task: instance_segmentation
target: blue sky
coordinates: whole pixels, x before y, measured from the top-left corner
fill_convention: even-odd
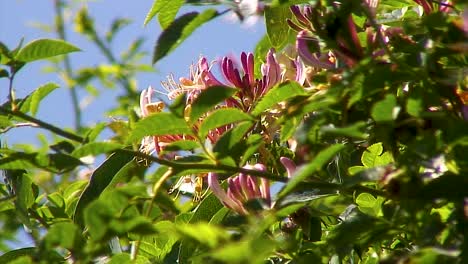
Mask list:
[[[261,18],[257,24],[249,27],[228,19],[226,15],[214,20],[201,27],[171,54],[153,66],[154,72],[137,75],[139,91],[151,85],[160,90],[160,82],[166,79],[167,75],[172,74],[177,78],[188,75],[190,64],[197,61],[201,54],[211,60],[227,55],[237,55],[244,51],[253,51],[256,43],[266,34]],[[100,0],[98,1],[72,1],[76,11],[82,6],[87,6],[89,13],[94,19],[98,32],[105,32],[114,18],[123,17],[131,19],[133,23],[118,34],[112,48],[118,53],[125,50],[131,41],[140,36],[145,38],[144,49],[148,54],[141,62],[150,64],[154,44],[161,31],[159,24],[154,20],[144,28],[143,23],[145,17],[152,4],[152,0],[140,1],[120,1]],[[38,23],[52,25],[54,20],[54,14],[53,1],[29,1],[25,0],[7,1],[1,0],[0,5],[0,40],[11,48],[16,46],[20,39],[24,37],[26,43],[38,38],[58,38],[55,34],[42,31],[33,25]],[[73,127],[71,99],[67,90],[64,86],[56,90],[45,99],[40,106],[37,117],[53,124],[64,127]],[[22,69],[15,79],[14,87],[18,98],[24,97],[36,88],[48,82],[55,82],[61,85],[62,81],[56,73],[44,73],[43,69],[49,62],[33,62]],[[85,38],[74,32],[68,23],[68,41],[80,48],[83,52],[71,53],[70,58],[74,68],[97,65],[105,60]],[[100,97],[83,110],[83,120],[85,124],[92,124],[101,121],[108,121],[112,118],[105,115],[105,111],[117,104],[115,96],[123,93],[118,87],[114,90],[103,90]],[[38,143],[36,135],[38,130],[33,128],[17,128],[1,136],[7,141],[9,145],[17,143]],[[0,79],[0,87],[4,87],[0,93],[0,100],[3,104],[7,99],[7,79]],[[196,9],[189,7],[181,10],[178,15]],[[220,11],[227,7],[218,7]],[[81,93],[81,99],[86,95]]]
[[[261,18],[258,24],[248,27],[237,22],[230,21],[224,16],[206,24],[199,29],[173,53],[154,65],[154,72],[137,75],[139,90],[145,89],[150,85],[161,90],[160,82],[166,79],[166,75],[173,74],[176,78],[188,75],[190,64],[197,61],[201,54],[212,60],[227,55],[238,55],[243,51],[253,51],[256,43],[266,33]],[[150,64],[154,44],[161,31],[159,24],[154,20],[144,28],[143,21],[152,4],[152,0],[140,1],[119,1],[101,0],[99,1],[73,1],[77,11],[81,6],[86,5],[90,14],[94,18],[98,31],[105,32],[114,18],[121,17],[129,18],[134,22],[118,34],[113,49],[118,53],[125,50],[131,41],[142,35],[146,40],[143,47],[148,54],[141,62]],[[52,25],[54,20],[54,12],[53,1],[25,0],[0,0],[0,40],[10,48],[15,47],[23,37],[26,43],[39,38],[58,38],[54,33],[45,32],[32,25],[39,23]],[[71,102],[67,88],[63,86],[53,92],[41,103],[37,117],[45,121],[61,127],[73,127]],[[51,81],[63,85],[62,79],[55,73],[45,73],[43,69],[49,62],[33,62],[25,67],[16,76],[14,87],[18,98],[22,98],[41,85]],[[74,32],[68,23],[68,41],[81,49],[83,52],[71,53],[70,58],[74,69],[86,66],[94,66],[106,60],[85,38]],[[110,121],[111,117],[106,115],[105,111],[117,104],[116,96],[123,93],[118,87],[114,90],[102,89],[100,97],[83,110],[83,122],[88,125],[103,121]],[[37,134],[43,133],[50,135],[45,131],[35,128],[16,128],[5,134],[0,135],[2,142],[6,141],[9,146],[16,144],[31,144],[39,145]],[[0,79],[0,104],[7,101],[7,91],[8,83],[6,79]],[[31,243],[22,232],[19,236],[20,242],[11,245],[15,247],[27,246]],[[180,11],[179,15],[189,11],[195,8],[185,8]],[[102,139],[111,134],[103,133]],[[86,94],[80,93],[81,100]],[[219,7],[223,11],[226,7]]]

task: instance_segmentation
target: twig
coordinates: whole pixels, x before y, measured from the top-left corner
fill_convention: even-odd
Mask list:
[[[18,123],[11,126],[9,126],[1,130],[0,129],[0,134],[1,134],[5,133],[14,128],[23,127],[40,127],[35,123],[27,122],[29,123]]]
[[[81,110],[79,104],[78,96],[76,90],[77,86],[72,84],[69,88],[71,97],[74,114],[74,121],[76,130],[81,130]],[[56,30],[59,36],[62,40],[66,40],[66,35],[64,27],[64,20],[62,12],[62,6],[63,4],[61,0],[55,0],[54,3],[56,15]],[[65,72],[68,78],[73,79],[73,72],[71,67],[71,63],[68,55],[64,55],[64,61],[63,59],[64,64]]]
[[[27,121],[34,123],[38,126],[45,129],[50,131],[56,134],[74,141],[81,143],[85,143],[86,141],[84,138],[73,133],[64,130],[51,124],[50,124],[19,111],[14,111],[7,108],[3,106],[0,106],[0,112],[1,112],[15,116]]]

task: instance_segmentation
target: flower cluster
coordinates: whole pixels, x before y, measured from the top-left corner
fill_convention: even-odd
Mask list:
[[[208,173],[208,184],[213,192],[225,206],[240,214],[246,215],[250,213],[249,209],[245,205],[250,201],[257,199],[261,200],[266,208],[272,207],[270,184],[269,180],[261,177],[259,181],[256,177],[243,173],[242,173],[232,178],[228,178],[227,181],[228,186],[226,191],[223,190],[219,183],[217,174],[213,173]],[[280,160],[283,165],[286,169],[289,178],[295,172],[296,166],[293,161],[285,157],[281,157]],[[266,171],[265,165],[258,163],[254,165],[247,165],[242,168],[250,170]]]
[[[171,75],[162,85],[165,89],[168,99],[173,100],[184,93],[186,97],[186,114],[187,119],[191,106],[202,91],[210,87],[225,86],[237,88],[237,92],[231,97],[216,107],[236,108],[248,113],[252,110],[255,105],[271,88],[280,83],[289,80],[304,84],[306,80],[305,68],[304,64],[294,51],[285,49],[283,53],[276,53],[274,49],[270,49],[266,55],[265,63],[260,66],[261,77],[256,78],[255,71],[254,55],[250,53],[241,53],[239,62],[230,57],[224,57],[218,62],[209,63],[205,57],[201,57],[196,64],[191,66],[189,76],[180,78],[177,83]],[[245,203],[253,199],[262,199],[267,207],[271,207],[270,182],[264,178],[258,179],[253,176],[243,173],[231,178],[227,179],[228,187],[227,193],[222,190],[215,173],[209,173],[207,179],[214,194],[228,207],[240,214],[246,214],[250,211],[245,207]],[[156,153],[162,156],[165,146],[173,142],[183,140],[196,140],[194,136],[180,135],[165,135],[161,136],[149,136],[142,139],[141,150],[148,154]],[[142,118],[152,114],[162,112],[165,106],[163,102],[153,100],[155,90],[151,87],[141,92],[140,103],[140,110]],[[212,144],[216,143],[221,135],[234,126],[226,125],[209,131],[207,138]],[[184,176],[173,189],[182,190],[180,186],[186,186],[185,181],[200,188],[202,175],[196,176]],[[289,159],[283,158],[281,160],[290,175],[292,168],[296,166]],[[263,164],[245,165],[244,169],[267,171]],[[217,77],[212,69],[217,63],[220,67],[221,76]],[[199,123],[195,122],[192,129],[197,132]],[[200,124],[209,113],[199,118]],[[200,193],[200,190],[195,190],[194,193]],[[166,154],[166,158],[174,158]]]

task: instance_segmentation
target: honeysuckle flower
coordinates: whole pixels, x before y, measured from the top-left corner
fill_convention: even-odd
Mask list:
[[[218,178],[216,173],[208,173],[208,184],[215,196],[227,207],[240,214],[245,215],[250,214],[244,204],[250,200],[257,199],[262,199],[268,207],[271,206],[270,187],[269,180],[260,177],[260,183],[256,177],[242,173],[234,177],[227,180],[228,185],[227,192],[223,190],[219,183]],[[266,167],[262,164],[256,164],[254,165],[247,165],[242,168],[254,170],[265,171]]]
[[[245,215],[250,214],[249,210],[244,205],[251,200],[255,199],[259,199],[263,200],[267,208],[271,208],[273,204],[271,200],[270,183],[268,179],[263,178],[257,179],[259,178],[243,173],[242,173],[232,178],[228,178],[227,181],[228,186],[226,191],[220,186],[217,175],[214,173],[208,173],[208,184],[215,196],[227,207],[240,214]],[[281,156],[280,161],[286,169],[288,178],[291,178],[296,169],[296,166],[292,160]],[[262,164],[256,163],[258,164],[245,166],[242,168],[253,170],[266,171],[266,167]]]
[[[181,135],[164,135],[160,136],[147,136],[143,138],[141,143],[140,150],[141,151],[149,155],[154,154],[152,153],[156,152],[161,155],[161,152],[165,146],[173,142],[181,140],[191,140],[195,139],[189,136]],[[148,116],[152,114],[161,112],[165,106],[163,102],[159,101],[153,101],[153,95],[155,91],[151,86],[147,89],[142,91],[140,95],[140,111],[143,118]]]
[[[310,42],[314,43],[318,47],[318,40],[312,36],[310,32],[306,30],[303,30],[298,33],[296,40],[296,46],[299,55],[306,65],[318,68],[331,69],[335,68],[334,64],[327,55],[323,55],[318,52],[312,53],[310,52],[309,47]]]

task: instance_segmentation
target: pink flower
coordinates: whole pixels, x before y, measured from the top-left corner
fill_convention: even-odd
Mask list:
[[[228,186],[226,191],[220,186],[217,175],[214,173],[208,173],[208,184],[214,194],[225,206],[238,213],[244,215],[246,215],[250,213],[248,209],[244,205],[249,201],[255,199],[260,199],[264,201],[268,208],[272,206],[270,190],[270,183],[268,179],[262,178],[259,181],[256,177],[243,173],[242,173],[232,178],[227,179]],[[281,156],[280,161],[287,170],[288,178],[290,178],[296,169],[294,162],[288,158],[282,157]],[[253,165],[247,165],[242,168],[246,169],[262,171],[266,171],[266,167],[262,164],[257,164]]]
[[[221,187],[216,174],[214,173],[208,173],[208,184],[216,197],[227,207],[242,215],[246,215],[250,212],[245,208],[244,204],[250,200],[257,199],[263,199],[267,205],[271,207],[271,199],[270,195],[269,182],[267,179],[261,178],[259,184],[256,177],[242,173],[237,176],[228,179],[228,188],[226,193]],[[266,168],[263,164],[256,164],[254,165],[247,165],[242,168],[249,169],[253,169],[265,172]]]

